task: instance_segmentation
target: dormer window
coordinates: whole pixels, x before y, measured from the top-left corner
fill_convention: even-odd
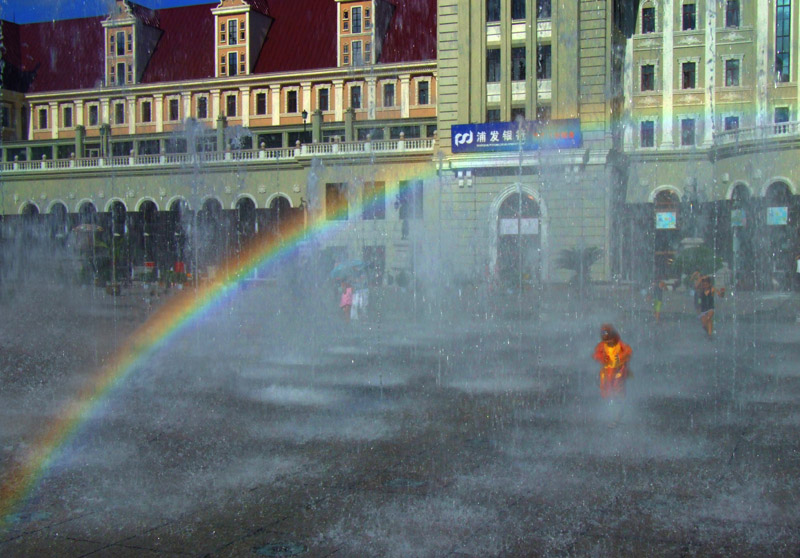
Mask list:
[[[228,45],[237,45],[237,20],[231,19],[228,23]]]
[[[362,33],[362,21],[361,16],[362,12],[360,7],[353,7],[352,10],[352,33]]]
[[[120,56],[125,54],[125,32],[118,32],[116,36],[116,55]]]

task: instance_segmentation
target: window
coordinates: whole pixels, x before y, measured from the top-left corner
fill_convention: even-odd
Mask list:
[[[551,0],[537,0],[537,19],[551,19]]]
[[[119,102],[114,104],[115,124],[121,125],[125,123],[125,106],[123,102]]]
[[[168,100],[168,120],[175,121],[179,120],[179,99],[173,98]]]
[[[693,3],[687,3],[682,5],[682,30],[692,30],[696,29],[696,5]]]
[[[351,107],[357,109],[361,108],[361,86],[351,86]]]
[[[781,82],[788,82],[790,78],[790,50],[791,46],[790,42],[791,10],[791,0],[777,0],[776,15],[775,48],[775,71],[776,81]]]
[[[362,46],[361,41],[353,41],[351,45],[352,47],[352,61],[353,65],[358,66],[363,65]]]
[[[245,42],[246,38],[245,31],[245,21],[241,19],[239,26],[239,31],[240,33],[239,37],[242,42]]]
[[[724,130],[729,131],[738,130],[739,126],[739,116],[728,116],[724,118]]]
[[[256,103],[255,110],[256,114],[261,115],[266,114],[267,110],[267,100],[266,93],[256,93]]]
[[[48,128],[48,108],[40,108],[38,112],[38,118],[39,124],[38,128],[43,130]]]
[[[329,111],[329,88],[321,88],[318,93],[318,109],[322,111]]]
[[[539,45],[537,48],[537,79],[551,79],[552,75],[551,70],[551,45]]]
[[[4,104],[1,111],[2,117],[2,127],[7,128],[11,126],[11,110],[9,106]]]
[[[776,107],[774,110],[774,123],[782,123],[789,122],[790,116],[790,112],[789,107]]]
[[[681,146],[695,146],[695,119],[681,119]]]
[[[141,105],[141,122],[151,122],[152,118],[152,109],[150,101],[143,101]]]
[[[352,33],[362,33],[361,7],[352,7]]]
[[[226,112],[227,116],[231,117],[235,117],[237,113],[237,95],[226,95]]]
[[[418,81],[417,101],[418,105],[425,105],[429,104],[429,81]]]
[[[486,115],[486,123],[496,122],[500,122],[500,109],[488,109]]]
[[[384,84],[383,91],[383,107],[393,107],[395,104],[395,88],[394,84]]]
[[[232,52],[228,54],[228,76],[237,76],[237,62],[238,56],[236,52]]]
[[[298,92],[293,90],[289,90],[291,91],[287,91],[287,113],[298,113]]]
[[[73,111],[72,107],[64,107],[63,111],[62,128],[69,128],[73,127]]]
[[[548,105],[538,105],[536,111],[536,120],[539,122],[546,122],[550,121],[551,117],[551,107]]]
[[[237,20],[232,19],[228,21],[228,45],[237,45]]]
[[[696,62],[684,62],[682,65],[682,89],[694,89],[696,86]]]
[[[654,147],[654,140],[655,136],[654,129],[654,121],[642,121],[640,124],[640,146],[644,148],[650,147]]]
[[[363,207],[362,216],[363,220],[380,220],[385,219],[385,182],[365,182],[364,186],[362,203]]]
[[[727,0],[726,4],[725,19],[725,27],[730,28],[738,28],[740,25],[740,15],[739,0]]]
[[[240,65],[239,72],[242,74],[246,74],[246,65],[245,67],[246,58],[244,53],[241,53],[239,59]]]
[[[656,31],[655,18],[655,7],[645,7],[642,9],[641,30],[642,34],[654,33]]]
[[[487,23],[498,22],[500,21],[500,0],[487,0],[486,5],[486,19]]]
[[[395,205],[398,211],[398,215],[401,220],[412,219],[423,219],[423,213],[424,202],[423,191],[423,180],[412,180],[410,181],[400,181],[399,188]]]
[[[371,55],[371,44],[370,42],[366,42],[364,46],[365,50],[365,59],[366,63],[370,63],[372,62]]]
[[[116,55],[120,56],[125,54],[125,32],[117,32],[116,37]]]
[[[517,47],[511,49],[511,64],[512,62],[511,72],[513,81],[524,81],[526,78],[526,51],[525,47]]]
[[[641,66],[641,84],[640,91],[653,91],[655,88],[655,68],[653,64],[646,64]]]
[[[220,26],[220,42],[225,44],[226,40],[225,27],[225,23],[221,23]]]
[[[512,19],[516,20],[525,19],[526,15],[525,10],[525,0],[511,0],[511,15]]]
[[[126,63],[118,63],[116,69],[117,74],[116,81],[117,85],[124,85],[125,81]]]
[[[127,50],[129,53],[132,52],[132,41],[133,37],[132,33],[128,33],[127,36]]]
[[[88,118],[89,126],[99,126],[99,109],[98,105],[89,105],[89,116]]]
[[[725,86],[730,87],[740,86],[740,59],[729,59],[725,61]]]
[[[526,112],[524,107],[512,107],[511,112],[511,122],[515,122],[519,119],[525,120],[526,116]]]
[[[347,186],[345,183],[326,183],[326,192],[325,207],[327,220],[348,220],[348,207],[346,194]]]
[[[204,119],[208,118],[208,97],[198,97],[197,102],[197,119]]]
[[[490,83],[498,82],[501,80],[500,53],[500,49],[489,49],[487,52],[487,60],[486,64],[487,72],[486,81]]]

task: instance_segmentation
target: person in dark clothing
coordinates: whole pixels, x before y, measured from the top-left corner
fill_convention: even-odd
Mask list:
[[[700,318],[701,324],[709,339],[713,337],[714,328],[713,323],[715,305],[714,300],[714,295],[724,296],[724,289],[718,291],[713,287],[709,276],[704,276],[699,283],[699,287],[696,291],[695,296],[695,306]]]

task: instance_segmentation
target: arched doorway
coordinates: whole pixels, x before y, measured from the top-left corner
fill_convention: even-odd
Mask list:
[[[236,236],[237,244],[236,248],[239,252],[248,242],[254,238],[257,233],[256,208],[254,201],[248,197],[243,197],[236,202]]]
[[[731,193],[731,209],[730,222],[732,231],[732,262],[733,284],[735,288],[749,289],[753,288],[755,280],[754,268],[753,235],[755,216],[752,196],[750,190],[745,184],[740,183],[735,185]]]
[[[763,283],[761,287],[770,290],[787,290],[791,288],[797,251],[798,212],[789,185],[782,181],[775,181],[769,185],[765,193],[764,201],[765,209],[764,221],[766,225],[763,237],[765,242],[763,251],[762,274]]]
[[[497,209],[495,274],[498,282],[506,288],[517,289],[539,283],[541,279],[541,255],[540,206],[533,194],[523,190],[521,195],[517,192],[508,194],[502,201]]]
[[[223,229],[223,211],[221,203],[215,197],[205,200],[197,216],[197,229],[195,233],[195,248],[198,260],[197,267],[203,269],[210,265],[216,265],[224,258],[226,233]]]
[[[267,219],[270,234],[277,236],[282,236],[288,223],[290,223],[295,211],[292,209],[290,201],[285,196],[277,196],[270,201],[267,213]]]
[[[154,268],[156,266],[157,250],[157,229],[158,209],[155,202],[146,199],[139,207],[141,229],[141,234],[139,247],[146,267]]]
[[[679,271],[672,265],[680,244],[680,234],[679,225],[681,217],[679,213],[680,201],[676,193],[668,189],[657,192],[654,198],[654,225],[655,229],[654,248],[654,279],[659,280],[677,278]]]
[[[82,203],[79,208],[78,213],[78,220],[80,225],[97,225],[97,212],[96,208],[92,202],[87,201]]]
[[[132,268],[130,238],[128,234],[129,227],[127,210],[123,202],[116,200],[109,206],[109,223],[111,243],[112,271],[112,282],[117,282],[126,280],[130,278]]]
[[[191,226],[191,216],[189,213],[188,205],[186,201],[182,199],[176,199],[170,204],[166,223],[166,231],[169,257],[171,261],[167,263],[177,272],[183,273],[187,259],[186,247],[187,243],[187,231]]]
[[[57,202],[51,206],[48,220],[49,222],[50,237],[58,243],[63,242],[66,238],[69,232],[69,217],[67,208],[62,202]]]

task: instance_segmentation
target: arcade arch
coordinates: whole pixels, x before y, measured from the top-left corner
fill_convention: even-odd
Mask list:
[[[490,208],[490,218],[491,236],[490,257],[496,280],[505,285],[519,288],[523,284],[539,283],[547,278],[548,274],[544,266],[547,259],[542,256],[546,246],[546,227],[544,227],[544,208],[538,192],[526,186],[517,184],[508,187],[496,197]]]

